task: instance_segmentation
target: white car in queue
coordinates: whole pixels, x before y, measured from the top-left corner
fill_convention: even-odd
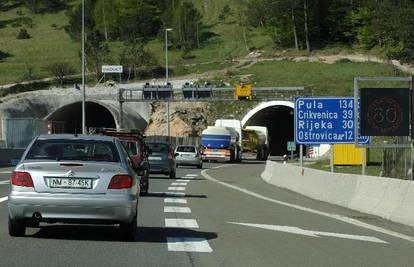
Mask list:
[[[203,165],[201,154],[197,147],[193,145],[178,145],[175,150],[176,162],[176,166],[195,166],[200,169],[202,169]]]
[[[131,240],[135,238],[137,227],[138,200],[140,191],[139,178],[133,169],[130,158],[118,138],[106,136],[55,134],[53,135],[42,135],[34,139],[24,153],[21,160],[12,173],[11,182],[11,190],[8,203],[9,215],[9,235],[14,236],[24,236],[26,227],[38,227],[40,222],[48,223],[105,224],[119,224],[124,239]]]

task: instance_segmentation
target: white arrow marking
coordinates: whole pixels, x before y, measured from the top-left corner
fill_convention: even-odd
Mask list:
[[[388,243],[382,240],[375,237],[359,235],[354,235],[337,233],[314,231],[302,229],[298,227],[284,226],[277,225],[257,224],[245,223],[231,222],[227,223],[246,226],[259,228],[276,231],[289,233],[293,234],[304,235],[314,237],[326,236],[333,237],[348,239],[380,243]]]

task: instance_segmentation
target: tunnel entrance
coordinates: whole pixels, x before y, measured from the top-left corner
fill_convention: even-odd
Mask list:
[[[294,114],[293,103],[284,101],[275,101],[275,103],[271,102],[262,104],[249,112],[242,121],[243,126],[264,126],[268,128],[269,138],[269,143],[270,155],[275,156],[282,156],[285,154],[289,154],[287,150],[287,141],[294,141]]]
[[[67,105],[60,108],[48,116],[47,118],[49,125],[49,133],[82,133],[82,102],[77,102],[72,104]],[[116,123],[114,118],[110,111],[105,107],[99,104],[92,102],[86,102],[85,108],[86,110],[86,124],[87,128],[92,127],[97,127],[116,128]]]

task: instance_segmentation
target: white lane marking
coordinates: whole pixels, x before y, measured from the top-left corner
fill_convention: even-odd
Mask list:
[[[10,184],[10,180],[6,180],[4,181],[0,181],[0,185],[9,184]]]
[[[365,241],[379,243],[384,243],[386,244],[389,243],[378,238],[370,236],[358,235],[345,234],[328,232],[316,231],[302,229],[298,227],[284,226],[279,225],[257,224],[246,223],[232,222],[227,223],[246,226],[259,228],[276,231],[308,236],[315,237],[325,236],[332,237],[357,240],[361,241]]]
[[[165,227],[182,228],[199,228],[197,221],[194,219],[172,219],[166,218],[165,221]]]
[[[10,174],[13,172],[11,171],[0,171],[0,174]]]
[[[168,187],[168,190],[177,191],[184,191],[187,189],[184,187]]]
[[[174,182],[170,184],[173,186],[186,186],[187,184],[188,183],[180,182]]]
[[[8,197],[3,197],[1,198],[0,199],[0,203],[8,200]]]
[[[198,177],[198,174],[188,174],[184,176],[186,177],[184,178],[188,179],[192,179]]]
[[[187,204],[187,200],[186,199],[174,198],[165,198],[164,201],[164,203],[170,203],[183,204]]]
[[[164,208],[164,212],[167,213],[191,213],[191,209],[188,207],[177,207],[171,206],[167,206],[165,207]]]
[[[201,238],[179,237],[167,237],[167,241],[168,249],[169,251],[186,252],[201,252],[210,253],[213,251],[209,244],[205,238]]]
[[[271,202],[291,208],[318,215],[323,216],[343,222],[364,228],[384,234],[406,240],[414,243],[414,237],[400,233],[380,227],[370,224],[345,216],[337,214],[324,212],[317,210],[286,202],[281,201],[267,197],[240,187],[225,183],[214,178],[205,172],[208,170],[203,170],[201,173],[204,178],[211,181],[219,184],[226,187],[239,191],[243,193],[266,201]],[[233,165],[222,165],[223,167],[231,166]]]
[[[187,182],[187,183],[191,181],[187,179],[177,179],[174,181],[179,182]]]

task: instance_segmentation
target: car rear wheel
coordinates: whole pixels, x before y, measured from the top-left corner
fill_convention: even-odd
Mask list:
[[[169,177],[171,179],[175,179],[176,177],[176,173],[177,172],[174,171],[170,172]]]
[[[129,223],[121,223],[120,226],[120,231],[121,229],[123,239],[127,241],[134,241],[137,233],[137,216],[135,216],[133,220]]]
[[[24,221],[23,220],[13,219],[12,220],[9,216],[8,221],[8,225],[9,235],[12,236],[24,236],[25,234],[26,226]]]

